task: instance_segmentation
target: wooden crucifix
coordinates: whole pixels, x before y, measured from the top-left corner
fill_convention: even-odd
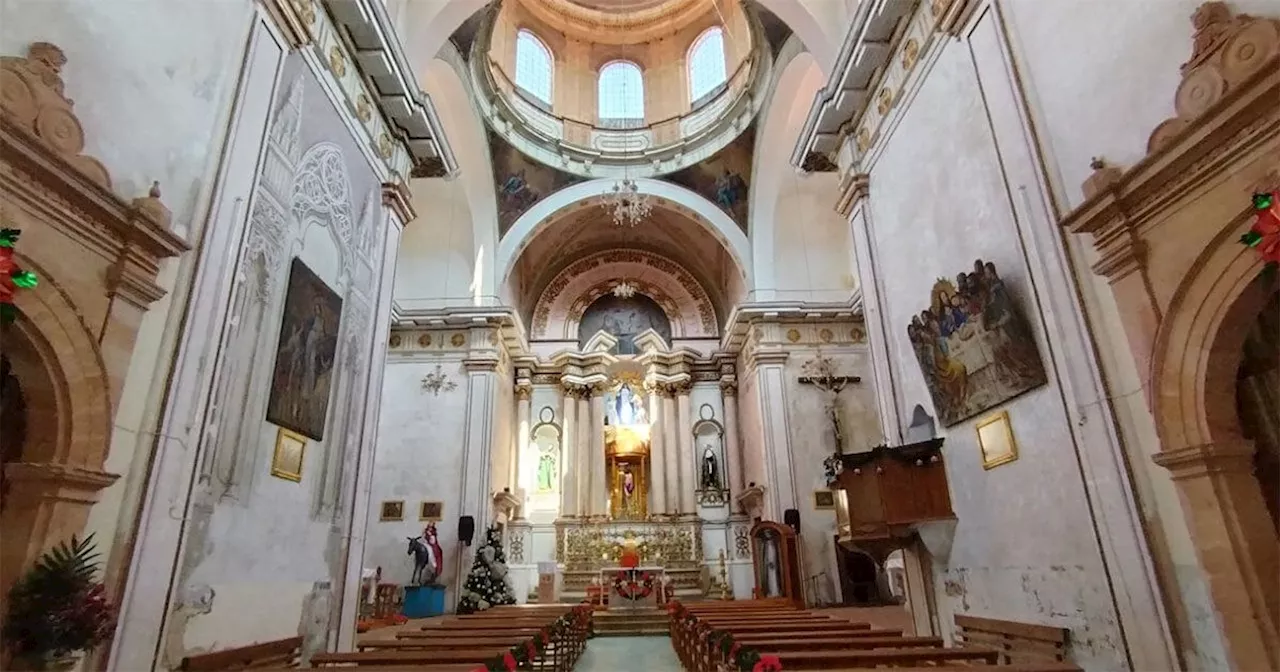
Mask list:
[[[861,379],[857,376],[849,376],[837,375],[835,363],[828,357],[819,354],[802,365],[802,371],[805,375],[801,376],[798,380],[800,384],[812,385],[824,391],[828,400],[828,412],[830,416],[836,442],[836,454],[843,454],[843,433],[840,420],[838,402],[838,395],[850,383],[859,383]]]

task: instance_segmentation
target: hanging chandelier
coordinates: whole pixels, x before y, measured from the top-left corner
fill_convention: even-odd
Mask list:
[[[636,181],[625,177],[615,183],[610,191],[606,193],[606,207],[611,211],[614,223],[619,226],[634,227],[649,216],[652,210],[652,205],[648,194],[640,193]]]

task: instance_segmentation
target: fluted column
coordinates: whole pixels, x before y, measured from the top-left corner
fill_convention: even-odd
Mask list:
[[[683,383],[676,388],[678,421],[677,425],[679,453],[680,502],[679,509],[681,513],[696,513],[695,495],[693,443],[692,428],[691,384]]]
[[[733,378],[724,378],[720,384],[725,421],[725,452],[727,464],[722,466],[730,492],[730,501],[745,490],[745,467],[738,430],[737,397],[737,381]],[[731,508],[738,508],[735,503]]]
[[[668,513],[678,513],[680,486],[678,470],[681,457],[678,442],[676,428],[677,421],[676,408],[671,386],[665,384],[660,391],[662,422],[661,428],[665,450],[664,478],[666,479],[666,501]]]
[[[532,475],[524,461],[530,439],[530,413],[532,385],[530,380],[522,378],[517,381],[515,392],[517,403],[517,415],[516,428],[509,465],[508,480],[518,500],[517,508],[514,514],[515,518],[523,518],[526,495],[532,488]]]
[[[592,486],[590,491],[591,503],[591,514],[596,515],[603,515],[607,513],[606,503],[607,499],[604,433],[605,407],[604,390],[601,386],[592,386],[590,391],[591,427],[591,447],[592,465],[591,480]]]
[[[585,386],[577,386],[577,418],[578,454],[576,464],[579,475],[577,499],[577,504],[579,515],[588,517],[592,513],[590,502],[591,482],[593,475],[592,465],[593,461],[592,453],[593,445],[591,434],[592,421],[589,394],[589,388]]]
[[[578,399],[572,387],[566,385],[562,390],[562,425],[561,429],[562,451],[560,495],[560,516],[565,517],[578,515],[578,494],[577,483],[580,479],[576,460],[580,451],[577,450],[578,433],[576,425]]]
[[[667,503],[667,480],[665,476],[666,454],[666,445],[664,441],[662,405],[662,397],[655,386],[647,398],[649,408],[650,432],[650,474],[648,480],[650,484],[650,513],[666,514],[669,510]]]

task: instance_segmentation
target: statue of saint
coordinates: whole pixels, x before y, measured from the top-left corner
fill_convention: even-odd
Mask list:
[[[705,445],[702,461],[701,487],[705,490],[717,490],[721,489],[719,474],[718,464],[711,445]]]
[[[643,396],[635,395],[632,400],[634,419],[634,424],[648,424],[647,411]]]
[[[537,484],[539,492],[552,492],[555,488],[555,459],[550,452],[546,452],[541,455],[537,466]]]
[[[780,576],[780,561],[777,537],[768,534],[764,539],[765,573],[765,597],[778,597],[782,595]]]
[[[628,385],[623,385],[615,397],[615,409],[618,422],[619,425],[629,425],[634,424],[635,420],[634,415],[634,406],[632,402],[633,395]]]

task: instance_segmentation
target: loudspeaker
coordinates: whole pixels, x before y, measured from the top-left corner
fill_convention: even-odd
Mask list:
[[[467,546],[471,546],[475,530],[475,521],[473,516],[467,515],[459,517],[458,532],[458,538],[461,543]]]
[[[786,509],[784,512],[784,523],[792,528],[798,535],[800,532],[800,513],[798,509]]]

